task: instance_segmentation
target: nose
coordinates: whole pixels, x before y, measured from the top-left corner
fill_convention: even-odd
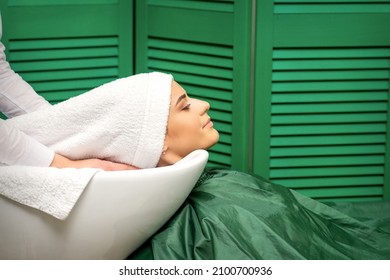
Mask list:
[[[210,104],[207,102],[205,101],[201,101],[203,102],[204,112],[204,113],[208,112],[210,108]]]
[[[198,108],[200,115],[202,115],[206,113],[207,113],[210,108],[210,104],[208,102],[201,100],[197,99],[193,99],[193,101],[196,101],[196,105],[198,105],[196,107]]]
[[[203,115],[207,113],[210,108],[210,104],[208,102],[200,100],[200,115]]]

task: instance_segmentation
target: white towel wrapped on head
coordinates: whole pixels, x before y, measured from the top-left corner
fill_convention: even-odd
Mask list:
[[[99,87],[47,109],[13,118],[6,121],[50,148],[56,152],[72,159],[99,158],[132,165],[142,168],[151,168],[157,165],[163,149],[169,112],[171,85],[173,79],[171,75],[155,72],[154,73],[140,74],[116,80]],[[59,209],[62,205],[54,202],[47,206],[47,200],[39,200],[44,188],[40,187],[40,181],[50,188],[55,189],[56,185],[60,189],[53,193],[52,199],[63,199],[69,195],[78,198],[83,189],[80,185],[86,186],[96,170],[83,171],[72,169],[65,170],[47,171],[48,179],[39,168],[27,167],[19,168],[19,172],[13,167],[0,167],[0,193],[24,204],[37,208],[61,219],[66,218],[77,199],[73,203],[72,207],[61,212],[61,209],[52,210],[54,204]],[[71,185],[59,184],[58,180],[49,179],[53,172],[69,181]],[[35,184],[21,185],[24,180],[15,180],[16,176],[29,177]],[[20,192],[23,199],[19,198],[18,193],[10,189],[26,188],[26,192]],[[65,195],[57,197],[58,192]],[[28,203],[29,196],[33,201]]]
[[[7,120],[13,125],[32,137],[55,150],[56,152],[72,159],[99,158],[130,164],[142,168],[149,168],[157,166],[163,147],[169,110],[172,76],[160,73],[149,73],[136,75],[116,80],[101,86],[81,95],[58,104],[51,108]]]

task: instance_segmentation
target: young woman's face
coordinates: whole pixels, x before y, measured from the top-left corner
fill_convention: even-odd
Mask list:
[[[178,157],[183,158],[191,152],[198,149],[207,149],[217,143],[219,138],[219,132],[214,128],[213,123],[208,115],[208,111],[210,107],[209,103],[196,99],[188,97],[185,90],[176,82],[174,80],[172,83],[170,111],[168,120],[166,142],[165,142],[169,152],[173,152]]]

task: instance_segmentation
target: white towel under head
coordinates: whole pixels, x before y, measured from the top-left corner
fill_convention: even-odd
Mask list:
[[[131,76],[113,81],[90,91],[44,110],[24,115],[7,120],[8,122],[52,149],[56,152],[72,159],[99,158],[128,164],[143,168],[151,168],[156,166],[159,160],[163,149],[169,112],[172,76],[164,73],[153,72]],[[79,170],[60,170],[55,171],[57,175],[62,173],[71,184],[66,186],[55,180],[51,180],[46,176],[52,176],[51,170],[47,175],[38,168],[27,167],[19,168],[19,176],[24,176],[24,172],[29,174],[30,178],[35,174],[34,180],[37,184],[21,185],[22,180],[14,180],[18,171],[13,167],[0,167],[1,178],[0,185],[0,193],[19,202],[39,209],[61,219],[65,219],[79,196],[95,172],[90,170],[83,173]],[[62,192],[61,203],[47,203],[48,199],[40,200],[40,196],[44,190],[39,184],[39,180],[46,183],[46,189],[62,188],[57,192],[53,192],[52,199],[58,199],[57,194]],[[65,197],[74,197],[70,207],[60,207]],[[15,192],[9,189],[21,187],[29,188],[23,192]]]
[[[18,117],[8,120],[11,124],[16,126],[22,131],[55,150],[58,153],[73,159],[81,159],[95,157],[134,165],[140,168],[150,168],[156,166],[160,158],[164,143],[169,110],[172,75],[154,72],[146,74],[140,74],[116,80],[101,86],[81,95],[58,104],[51,108]]]

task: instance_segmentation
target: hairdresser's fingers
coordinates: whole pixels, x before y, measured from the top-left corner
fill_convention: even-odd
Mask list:
[[[102,169],[106,171],[128,170],[134,170],[139,169],[133,166],[125,164],[112,162],[107,160],[93,159],[84,159],[86,160],[81,160],[73,161],[73,166],[69,166],[71,167],[80,168],[97,168]]]
[[[129,170],[134,170],[139,169],[133,166],[120,163],[117,163],[105,160],[95,159],[85,159],[87,160],[83,160],[73,161],[73,166],[70,167],[81,168],[98,168],[107,171]]]
[[[50,167],[62,168],[71,167],[75,167],[71,165],[73,161],[59,154],[55,154],[53,159],[50,165]]]
[[[135,170],[140,169],[134,166],[120,163],[118,163],[112,162],[103,160],[101,162],[102,166],[100,168],[107,171],[124,170]]]
[[[63,168],[97,168],[102,169],[107,171],[122,170],[135,170],[139,168],[127,164],[117,163],[105,160],[95,159],[73,160],[71,160],[59,154],[55,154],[54,158],[50,166],[52,167]]]

